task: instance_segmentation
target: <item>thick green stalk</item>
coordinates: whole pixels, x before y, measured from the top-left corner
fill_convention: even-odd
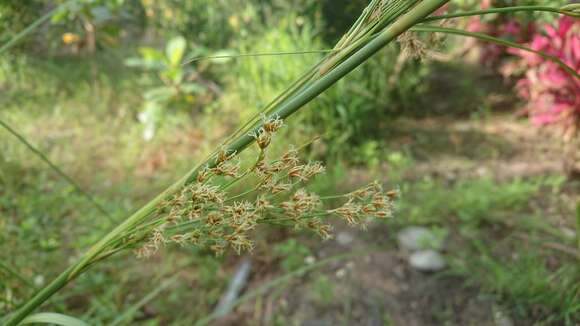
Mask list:
[[[279,108],[273,111],[270,117],[277,117],[285,119],[330,87],[339,80],[360,65],[394,39],[450,0],[425,0],[418,4],[394,22],[362,48],[324,75],[318,79],[296,96],[281,104]],[[135,226],[144,221],[167,196],[177,190],[185,183],[193,181],[197,174],[198,168],[195,168],[185,176],[132,215],[103,238],[96,244],[75,264],[70,267],[28,301],[6,321],[6,326],[15,326],[30,313],[87,268],[95,258],[107,248],[108,244]],[[253,142],[254,138],[248,134],[244,134],[236,139],[227,149],[234,153],[239,153]],[[208,161],[209,166],[215,165],[215,159]],[[260,127],[258,126],[254,128],[254,132]]]

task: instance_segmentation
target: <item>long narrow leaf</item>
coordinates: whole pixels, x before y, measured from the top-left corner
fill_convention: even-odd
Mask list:
[[[34,284],[25,278],[18,272],[14,270],[9,266],[0,261],[0,269],[2,269],[15,278],[19,279],[22,283],[29,287],[33,289],[35,288]]]
[[[88,326],[90,325],[81,320],[70,316],[58,313],[38,313],[25,318],[19,325],[40,323],[45,324],[52,324],[66,326]]]
[[[321,50],[316,50],[294,51],[268,52],[256,53],[246,53],[226,55],[225,54],[205,56],[193,57],[185,60],[181,65],[185,65],[191,63],[204,60],[223,59],[232,59],[248,57],[276,56],[300,55],[309,54],[316,54],[327,53],[337,51],[333,49],[323,49]]]
[[[576,78],[580,79],[580,74],[557,57],[541,52],[520,44],[503,39],[495,37],[482,33],[472,32],[451,28],[433,26],[423,25],[419,25],[411,28],[412,31],[421,32],[434,32],[458,35],[475,38],[500,45],[519,49],[536,54],[559,65],[561,67]]]
[[[58,6],[41,17],[34,22],[26,28],[14,36],[6,43],[0,47],[0,55],[15,45],[27,36],[42,24],[50,19],[57,13],[77,1],[78,0],[72,0],[62,4]]]
[[[496,14],[498,13],[503,14],[519,12],[549,12],[558,14],[562,14],[574,17],[578,17],[580,14],[571,10],[567,10],[565,7],[561,8],[550,7],[546,6],[512,6],[510,7],[494,8],[478,10],[458,12],[454,13],[433,16],[425,18],[422,22],[428,22],[446,19],[455,18],[459,18],[473,16],[478,16],[490,14]]]
[[[112,223],[114,220],[110,214],[87,192],[71,177],[68,175],[55,164],[41,151],[28,142],[25,137],[12,128],[7,123],[0,119],[0,125],[16,138],[60,176],[70,184],[76,191],[87,199],[95,208],[109,219]]]
[[[173,277],[163,282],[140,300],[136,303],[130,307],[113,321],[108,326],[115,326],[123,323],[124,322],[130,322],[132,317],[139,309],[152,300],[164,290],[174,283],[177,279],[177,277]]]

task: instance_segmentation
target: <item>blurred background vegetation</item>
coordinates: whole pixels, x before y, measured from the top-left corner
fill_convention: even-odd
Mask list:
[[[313,186],[322,192],[349,189],[377,178],[390,187],[400,187],[402,194],[395,220],[373,224],[366,233],[336,225],[337,239],[322,243],[309,235],[274,229],[257,232],[258,245],[253,255],[216,257],[200,250],[172,247],[145,262],[126,254],[112,259],[83,276],[51,300],[48,310],[66,312],[93,324],[189,325],[212,312],[242,260],[251,259],[251,276],[246,289],[258,289],[271,280],[338,253],[362,248],[369,254],[330,264],[278,283],[273,291],[258,295],[219,321],[223,324],[307,325],[364,324],[374,321],[384,325],[497,324],[507,320],[518,325],[580,323],[580,274],[576,204],[580,199],[578,175],[578,107],[571,106],[571,125],[534,128],[528,120],[534,100],[519,94],[518,84],[529,69],[517,55],[482,43],[427,35],[421,38],[429,49],[426,58],[408,57],[396,42],[322,95],[297,116],[290,119],[275,145],[281,150],[319,138],[302,152],[306,158],[324,160],[330,171]],[[363,0],[82,0],[71,2],[0,59],[0,118],[22,133],[97,199],[114,217],[109,220],[3,129],[0,133],[0,316],[14,309],[129,212],[134,210],[177,178],[320,58],[318,54],[210,59],[182,65],[189,57],[330,49],[368,3]],[[526,13],[506,17],[494,15],[449,23],[527,43],[545,32],[545,25],[558,26],[558,16]],[[434,247],[445,256],[447,269],[427,275],[410,268],[396,241],[397,232],[411,226],[422,226],[436,236]],[[0,2],[0,44],[5,44],[18,32],[66,1],[25,0]],[[511,5],[516,1],[462,1],[452,1],[447,11]],[[558,6],[567,2],[541,0],[525,4]],[[578,84],[571,91],[580,103]]]

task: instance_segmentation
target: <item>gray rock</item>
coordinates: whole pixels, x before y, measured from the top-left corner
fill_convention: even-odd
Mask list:
[[[493,309],[494,321],[496,326],[513,326],[514,324],[512,320],[506,312],[502,309],[500,307],[494,306]]]
[[[442,270],[446,267],[446,262],[441,254],[434,250],[429,249],[415,252],[409,256],[409,264],[414,268],[420,271],[429,272],[434,272]]]
[[[429,229],[422,227],[415,226],[411,226],[403,229],[398,233],[397,237],[400,249],[401,248],[409,251],[413,251],[422,249],[426,249],[430,243],[436,243],[437,241],[436,237]]]
[[[565,237],[570,239],[572,240],[576,238],[576,234],[575,230],[572,229],[567,227],[561,227],[560,229],[562,233]]]
[[[345,246],[353,242],[354,238],[350,233],[346,232],[339,232],[336,238],[336,240],[338,243],[339,244]]]

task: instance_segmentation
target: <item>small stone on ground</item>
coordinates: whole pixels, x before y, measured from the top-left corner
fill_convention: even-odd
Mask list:
[[[427,228],[415,226],[411,226],[403,229],[398,233],[397,237],[400,248],[405,250],[412,251],[424,249],[431,243],[436,243],[436,238],[432,232]]]
[[[439,271],[445,268],[446,264],[444,259],[441,254],[434,250],[428,249],[430,250],[424,250],[418,251],[410,255],[409,260],[410,266],[420,271],[429,272],[434,272]]]

